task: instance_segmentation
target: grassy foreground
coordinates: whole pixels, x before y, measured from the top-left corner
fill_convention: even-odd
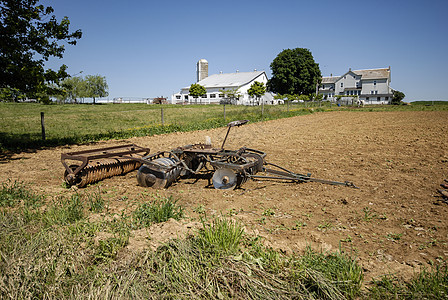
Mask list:
[[[315,103],[287,105],[265,106],[263,117],[260,107],[235,106],[225,105],[226,118],[224,120],[224,105],[157,105],[135,104],[109,104],[95,105],[83,104],[47,105],[28,103],[0,103],[0,151],[6,150],[19,151],[38,148],[44,146],[54,146],[70,144],[79,144],[110,139],[122,139],[137,136],[143,136],[175,132],[181,132],[222,127],[232,120],[247,119],[253,122],[303,115],[321,111],[345,110],[368,111],[425,110],[448,110],[448,102],[439,101],[434,103],[430,102],[422,102],[411,105],[393,106],[389,105],[383,106],[372,105],[361,108],[331,106],[327,103],[322,105]],[[44,113],[46,140],[42,141],[41,126],[41,112]],[[163,125],[162,122],[162,107],[163,111]]]
[[[186,218],[184,209],[173,199],[151,195],[138,199],[139,204],[118,216],[110,213],[100,190],[92,193],[76,193],[69,197],[57,197],[49,199],[33,192],[21,182],[9,182],[2,184],[0,190],[0,284],[0,298],[5,299],[157,299],[164,298],[207,299],[211,298],[226,299],[230,298],[247,299],[354,299],[363,298],[386,299],[440,299],[448,296],[448,272],[445,264],[430,270],[424,270],[411,281],[406,283],[387,276],[371,284],[371,288],[362,290],[363,272],[355,259],[344,253],[319,253],[309,249],[302,255],[284,255],[265,247],[259,237],[246,234],[241,223],[224,216],[210,219],[202,214],[202,227],[186,239],[175,239],[163,244],[153,251],[148,248],[134,253],[126,248],[134,231],[173,218],[182,221]]]

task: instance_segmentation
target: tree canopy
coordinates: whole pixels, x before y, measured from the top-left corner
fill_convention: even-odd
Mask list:
[[[96,98],[100,97],[104,97],[108,96],[108,87],[105,76],[95,75],[87,75],[85,78],[81,77],[70,77],[65,79],[60,83],[59,88],[59,93],[52,95],[62,102],[66,102],[67,100],[70,102],[78,102],[78,99],[89,98],[93,98],[94,105]]]
[[[189,89],[189,94],[195,98],[199,97],[207,93],[205,87],[199,84],[195,83],[196,84],[192,84]]]
[[[70,33],[69,27],[70,21],[66,16],[59,22],[53,14],[55,9],[38,4],[39,0],[0,0],[0,90],[5,91],[18,91],[22,94],[30,96],[51,90],[49,83],[57,83],[62,79],[69,77],[66,71],[68,66],[62,65],[57,71],[46,69],[44,64],[51,57],[62,58],[65,50],[65,43],[75,45],[82,35],[80,29]]]
[[[391,104],[397,105],[401,103],[401,101],[405,98],[405,94],[402,92],[395,90],[393,90],[393,95],[392,99]]]
[[[247,91],[250,96],[253,97],[259,98],[265,94],[266,90],[264,83],[256,81],[255,81]]]
[[[87,75],[85,79],[86,91],[86,97],[94,98],[93,99],[93,104],[95,104],[95,99],[100,97],[104,97],[108,96],[108,87],[105,76],[95,75]]]
[[[268,83],[268,89],[273,92],[283,94],[311,94],[315,92],[316,86],[321,80],[321,72],[311,53],[308,49],[300,48],[294,49],[287,49],[280,52],[270,65],[272,76]]]

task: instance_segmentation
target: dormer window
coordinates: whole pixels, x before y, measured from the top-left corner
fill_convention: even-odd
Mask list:
[[[376,86],[377,83],[375,79],[373,82],[374,87],[375,86]]]

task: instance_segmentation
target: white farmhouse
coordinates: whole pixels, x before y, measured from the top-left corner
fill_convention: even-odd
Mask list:
[[[359,70],[352,71],[351,69],[342,76],[337,76],[323,77],[318,93],[323,95],[325,100],[336,101],[337,96],[357,96],[367,104],[388,104],[392,101],[393,91],[390,87],[391,77],[391,69],[389,68]]]
[[[189,86],[181,89],[180,93],[172,95],[172,103],[175,104],[181,103],[194,104],[210,104],[229,103],[230,99],[226,97],[224,91],[235,90],[240,96],[236,99],[232,99],[232,104],[247,105],[259,105],[262,101],[266,104],[277,104],[277,101],[272,93],[267,93],[258,101],[250,97],[247,91],[256,80],[266,85],[268,81],[267,75],[264,71],[242,72],[213,74],[215,75],[208,76],[208,63],[205,59],[201,59],[197,65],[197,76],[198,80],[197,84],[204,86],[206,90],[206,94],[198,98],[194,98],[189,95]]]

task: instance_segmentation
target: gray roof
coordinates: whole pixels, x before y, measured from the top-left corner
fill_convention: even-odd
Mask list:
[[[385,79],[390,78],[390,67],[388,68],[373,69],[359,70],[349,70],[348,72],[341,76],[326,77],[322,77],[322,84],[334,83],[340,79],[341,77],[350,72],[362,77],[361,78],[362,80],[371,79]]]
[[[351,71],[354,73],[361,76],[363,80],[368,79],[380,79],[389,78],[390,76],[390,69],[388,68],[384,68],[380,69],[375,69],[361,70],[357,70]]]
[[[207,88],[234,87],[239,87],[244,85],[253,81],[260,76],[266,72],[262,71],[255,71],[253,72],[241,72],[233,73],[215,74],[208,77],[198,82],[197,83]]]
[[[334,77],[322,77],[322,81],[321,83],[323,84],[334,83],[341,77],[336,77],[332,76]]]

